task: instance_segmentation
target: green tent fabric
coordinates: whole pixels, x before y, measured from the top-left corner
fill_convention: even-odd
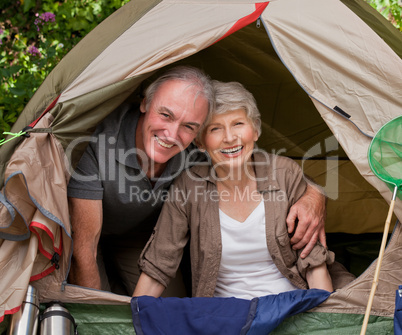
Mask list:
[[[79,335],[98,334],[134,335],[135,331],[132,324],[131,309],[129,305],[120,306],[112,305],[79,304],[66,304],[66,307],[73,316],[78,326]],[[291,335],[322,335],[323,333],[333,335],[358,334],[360,330],[363,320],[363,316],[358,314],[330,313],[319,313],[309,312],[296,315],[284,320],[271,334],[276,335],[284,334]],[[371,316],[369,322],[369,326],[366,335],[393,335],[393,319],[389,317]],[[0,334],[5,333],[9,324],[7,319],[2,323],[0,323]]]
[[[123,102],[138,100],[144,87],[164,69],[180,64],[197,66],[218,80],[240,82],[255,95],[262,116],[263,133],[257,145],[268,151],[288,156],[299,162],[305,172],[323,187],[328,196],[327,233],[370,234],[381,232],[391,193],[388,187],[371,172],[367,158],[367,150],[372,137],[385,123],[402,113],[402,85],[401,34],[367,4],[359,0],[275,0],[259,3],[247,0],[203,1],[133,0],[110,16],[89,34],[63,59],[42,84],[24,110],[11,131],[17,132],[30,125],[30,138],[20,138],[7,143],[0,148],[0,183],[4,197],[0,207],[0,231],[8,236],[28,235],[26,240],[0,239],[0,264],[5,264],[0,270],[0,318],[19,309],[29,281],[39,289],[43,303],[54,298],[69,303],[128,304],[130,298],[73,286],[67,283],[72,244],[66,196],[66,187],[70,173],[85,148],[84,136],[91,134],[98,123]],[[372,315],[392,318],[394,307],[394,293],[400,277],[402,238],[398,223],[387,248]],[[374,263],[350,285],[336,292],[313,313],[331,313],[364,314],[366,293],[370,289]],[[402,204],[398,198],[393,223],[402,217]],[[14,256],[19,261],[11,262],[4,261]],[[55,254],[61,256],[56,269]]]

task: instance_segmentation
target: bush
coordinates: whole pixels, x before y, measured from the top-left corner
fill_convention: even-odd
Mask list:
[[[51,71],[69,50],[73,48],[79,41],[83,37],[113,12],[130,0],[70,0],[62,2],[46,0],[39,1],[31,0],[2,0],[2,7],[0,19],[0,139],[3,138],[2,131],[9,131],[15,121],[36,90]]]
[[[366,0],[369,4],[379,12],[387,19],[397,28],[402,32],[402,0]]]

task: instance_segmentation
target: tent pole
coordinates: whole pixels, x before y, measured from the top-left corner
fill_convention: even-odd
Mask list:
[[[394,191],[387,218],[385,224],[382,241],[374,277],[367,306],[363,323],[360,335],[364,335],[366,332],[369,318],[371,310],[376,289],[378,285],[379,275],[382,261],[387,240],[390,224],[394,208],[397,191],[398,187],[395,185]]]

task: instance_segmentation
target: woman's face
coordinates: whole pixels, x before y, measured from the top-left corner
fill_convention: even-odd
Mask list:
[[[236,109],[238,110],[229,111],[223,114],[213,116],[204,133],[201,148],[206,150],[210,156],[214,166],[220,165],[225,166],[240,166],[249,160],[255,144],[258,138],[258,133],[254,128],[252,122],[248,119],[245,109]]]

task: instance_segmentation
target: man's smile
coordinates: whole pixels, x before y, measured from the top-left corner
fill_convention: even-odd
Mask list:
[[[154,135],[154,137],[158,144],[162,146],[163,147],[168,149],[173,147],[174,144],[170,144],[165,142],[162,140],[156,135]]]

